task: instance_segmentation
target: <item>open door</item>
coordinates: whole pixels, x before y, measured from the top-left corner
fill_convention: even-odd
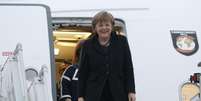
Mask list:
[[[77,43],[81,40],[85,40],[93,36],[91,23],[92,21],[92,17],[85,17],[79,16],[81,17],[55,17],[52,19],[53,29],[54,43],[56,70],[56,79],[57,91],[57,95],[58,101],[60,98],[61,87],[60,85],[61,81],[61,77],[63,73],[67,68],[68,70],[68,66],[72,64],[73,56]],[[115,23],[114,30],[115,30],[117,34],[126,35],[124,22],[120,19],[115,19]]]
[[[0,35],[0,47],[1,45],[0,52],[0,101],[56,101],[56,88],[54,80],[55,80],[54,71],[55,73],[54,66],[54,57],[52,39],[51,23],[50,8],[44,5],[30,4],[0,4]]]

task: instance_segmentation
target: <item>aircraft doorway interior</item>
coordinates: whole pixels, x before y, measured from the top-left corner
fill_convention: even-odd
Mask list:
[[[92,29],[91,24],[92,18],[80,17],[79,19],[78,17],[72,18],[73,17],[69,18],[55,17],[57,18],[53,18],[52,23],[53,23],[52,27],[53,25],[54,52],[55,58],[56,76],[57,94],[57,100],[59,100],[60,94],[60,82],[62,74],[67,67],[72,64],[72,60],[76,44],[81,40],[84,40],[88,38],[92,35]],[[126,31],[124,21],[119,19],[115,19],[115,26],[114,28],[117,33],[117,34],[126,35]]]

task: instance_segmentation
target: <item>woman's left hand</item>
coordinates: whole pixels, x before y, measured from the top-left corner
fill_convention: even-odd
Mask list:
[[[129,93],[128,96],[129,101],[136,101],[136,98],[135,93]]]

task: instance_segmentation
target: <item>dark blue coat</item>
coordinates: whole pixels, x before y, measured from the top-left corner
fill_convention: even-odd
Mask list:
[[[67,67],[63,74],[61,78],[61,94],[60,101],[66,101],[67,98],[71,99],[71,101],[77,101],[77,85],[78,79],[77,75],[78,69],[78,65],[76,64],[72,65],[69,65],[71,66]]]
[[[103,88],[107,80],[110,87],[110,88],[114,101],[128,101],[128,93],[131,92],[135,93],[135,87],[134,78],[133,67],[130,50],[129,47],[128,42],[125,36],[120,35],[116,35],[116,33],[112,33],[111,36],[110,41],[110,45],[109,45],[107,50],[106,50],[102,48],[104,47],[99,44],[97,35],[96,35],[89,39],[85,41],[82,50],[80,64],[79,63],[80,68],[78,74],[79,81],[78,82],[78,96],[80,97],[84,97],[85,101],[99,101],[102,93]]]

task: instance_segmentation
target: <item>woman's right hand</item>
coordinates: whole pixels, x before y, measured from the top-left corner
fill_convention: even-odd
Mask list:
[[[79,97],[78,100],[79,101],[84,101],[84,98],[83,97]]]

